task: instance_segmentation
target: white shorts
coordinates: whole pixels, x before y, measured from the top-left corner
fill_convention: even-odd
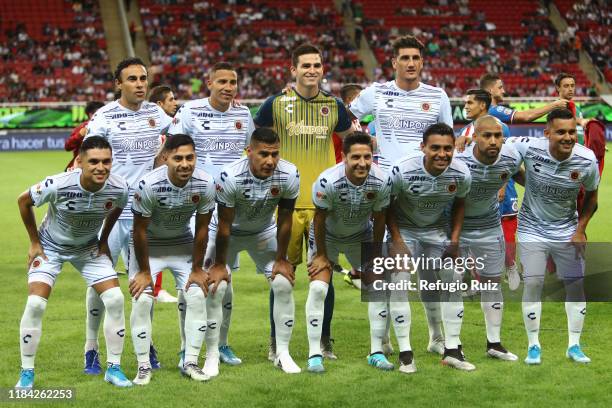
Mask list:
[[[477,265],[475,271],[478,275],[488,277],[499,277],[504,269],[505,263],[505,242],[502,228],[495,228],[485,231],[491,231],[487,234],[480,230],[477,234],[479,239],[472,239],[469,233],[461,235],[461,244],[460,248],[461,256],[465,258],[469,257],[473,259]]]
[[[231,261],[237,259],[240,252],[246,250],[256,265],[257,273],[263,273],[267,278],[271,278],[272,270],[276,258],[277,248],[277,241],[276,234],[277,232],[276,227],[261,233],[245,236],[238,236],[230,235],[227,255],[226,259]],[[208,246],[207,246],[204,265],[207,269],[214,262],[216,247],[215,243],[216,239],[216,229],[211,228],[209,232]]]
[[[415,230],[404,228],[400,228],[400,233],[403,240],[406,244],[414,258],[421,257],[437,258],[441,257],[450,242],[446,233],[443,229],[419,230]]]
[[[233,262],[230,262],[232,266],[231,267],[232,271],[233,270],[239,269],[240,265],[239,260],[239,255],[237,254]],[[195,214],[191,217],[190,222],[190,228],[192,232],[192,234],[195,238],[195,228],[196,216]],[[210,234],[210,230],[209,228],[209,232]],[[206,254],[206,249],[205,252]]]
[[[544,280],[546,273],[547,260],[550,254],[555,264],[557,277],[562,280],[571,280],[583,278],[585,269],[585,261],[583,257],[578,257],[574,246],[567,242],[529,242],[519,241],[518,245],[519,251],[519,258],[523,268],[524,277],[525,281],[530,280]]]
[[[107,239],[113,262],[113,266],[117,265],[120,253],[126,266],[129,264],[129,245],[131,230],[132,232],[133,219],[118,219]]]
[[[193,244],[189,243],[175,246],[162,246],[164,247],[149,246],[149,264],[152,278],[152,282],[156,282],[157,275],[166,268],[170,270],[174,276],[176,289],[179,290],[184,290],[190,274],[192,270],[192,256]],[[130,246],[129,267],[129,278],[131,281],[140,269],[135,254],[133,246]],[[145,292],[152,292],[153,288],[149,287]]]
[[[89,287],[108,280],[118,278],[111,261],[106,255],[97,256],[97,247],[92,247],[76,255],[67,255],[44,249],[46,257],[49,259],[45,261],[42,257],[36,257],[33,262],[28,272],[28,283],[37,282],[43,282],[53,287],[56,280],[61,271],[64,262],[69,262],[79,271]]]
[[[363,236],[358,241],[348,242],[339,242],[341,241],[326,239],[326,245],[327,255],[330,262],[334,264],[339,264],[338,258],[340,253],[343,253],[353,268],[358,271],[361,271],[362,260],[361,257],[362,243],[371,241],[372,237],[371,230],[369,230],[364,232]],[[311,225],[308,241],[307,261],[309,265],[316,254],[316,246],[314,234],[314,229]]]

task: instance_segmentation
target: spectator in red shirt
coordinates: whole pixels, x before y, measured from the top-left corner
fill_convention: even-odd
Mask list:
[[[66,171],[73,168],[75,159],[78,154],[81,144],[86,134],[86,129],[88,122],[97,110],[103,106],[105,106],[103,102],[96,101],[92,101],[87,103],[85,110],[88,119],[82,123],[74,129],[69,137],[65,142],[65,151],[73,151],[73,157],[70,161],[66,167]]]

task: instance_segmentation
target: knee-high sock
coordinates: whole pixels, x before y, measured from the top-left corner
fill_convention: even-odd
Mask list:
[[[308,295],[306,303],[306,323],[309,346],[309,357],[322,354],[321,345],[321,338],[324,321],[324,307],[329,285],[326,282],[318,280],[314,280],[310,282]]]
[[[460,335],[464,311],[462,295],[459,290],[445,292],[441,297],[441,311],[444,330],[445,348],[450,349],[456,349],[461,344]],[[459,284],[462,280],[462,275],[451,270],[440,271],[441,279],[446,282]]]
[[[139,364],[149,363],[149,353],[151,342],[152,331],[151,314],[151,310],[153,307],[153,298],[152,294],[142,293],[138,299],[132,298],[132,309],[130,317],[130,323],[132,340],[137,360]]]
[[[119,287],[113,287],[103,292],[100,297],[104,304],[106,311],[103,324],[105,341],[107,350],[107,362],[114,364],[120,364],[121,356],[124,347],[125,327],[124,302],[124,296]]]
[[[399,350],[400,352],[413,350],[411,349],[410,338],[411,314],[410,305],[407,298],[405,302],[389,302],[391,319],[398,344]]]
[[[35,357],[41,336],[43,315],[47,305],[47,299],[36,295],[29,295],[26,304],[25,309],[20,324],[20,341],[21,367],[25,369],[33,369],[34,365]]]
[[[228,334],[230,325],[233,306],[233,287],[232,282],[226,283],[226,287],[222,301],[222,320],[219,333],[219,345],[223,346],[228,344]]]
[[[331,337],[331,323],[333,316],[335,301],[335,291],[333,283],[333,273],[329,283],[329,284],[326,296],[324,300],[324,309],[322,330],[321,335],[327,337]]]
[[[442,318],[440,302],[440,295],[438,291],[429,290],[431,291],[421,291],[420,294],[428,324],[429,336],[429,340],[441,339],[443,337],[442,330]],[[429,282],[433,282],[436,281],[433,271],[419,271],[419,279],[423,279]]]
[[[184,363],[198,363],[198,358],[205,336],[207,326],[206,305],[206,297],[200,287],[192,287],[184,293],[187,305],[185,320],[185,335],[186,339],[185,356]]]
[[[586,312],[586,302],[569,302],[565,301],[565,308],[567,317],[568,331],[568,347],[578,344],[580,344],[580,338],[584,323]]]
[[[179,329],[181,344],[181,350],[184,351],[185,349],[185,325],[186,305],[186,301],[184,293],[184,290],[180,289],[182,290],[178,290],[177,297],[177,308],[179,320]]]
[[[213,296],[210,290],[206,300],[207,318],[207,328],[205,336],[206,346],[206,354],[218,354],[220,341],[219,337],[223,319],[222,308],[222,304],[225,299],[225,296],[227,288],[227,281],[221,281],[216,292]]]
[[[270,331],[270,337],[274,339],[276,336],[275,324],[274,319],[274,303],[275,299],[274,295],[274,291],[270,287],[269,298],[269,309]]]
[[[385,301],[380,302],[370,301],[368,304],[368,314],[370,325],[371,347],[371,353],[382,352],[382,346],[383,338],[385,335],[389,312],[388,311],[388,303]]]
[[[500,336],[503,311],[503,295],[500,289],[495,291],[481,291],[481,308],[484,315],[487,340],[492,343],[497,343],[501,342],[501,334]]]
[[[523,318],[528,338],[529,346],[540,345],[539,340],[539,332],[541,316],[541,293],[544,282],[538,279],[536,280],[526,280],[524,286],[522,304],[522,308]]]
[[[274,292],[274,312],[273,312],[276,329],[276,346],[277,354],[284,352],[288,352],[288,349],[294,323],[295,313],[295,307],[293,295],[293,289],[291,284],[283,275],[276,275],[271,284],[272,289]]]
[[[104,314],[104,304],[96,291],[92,287],[88,287],[86,291],[86,335],[85,352],[98,349],[98,336],[99,330]]]

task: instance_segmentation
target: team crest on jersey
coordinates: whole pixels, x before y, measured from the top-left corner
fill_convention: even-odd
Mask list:
[[[106,210],[109,210],[113,208],[113,202],[114,201],[110,200],[106,202],[104,207],[105,207]]]
[[[37,194],[41,194],[42,190],[42,186],[39,182],[35,187],[35,193]]]
[[[37,268],[41,265],[41,261],[39,259],[35,259],[32,264],[32,269]]]
[[[278,186],[273,186],[270,191],[272,196],[278,196],[280,192],[280,190]]]
[[[426,102],[424,102],[421,107],[422,107],[422,110],[427,112],[428,111],[430,110],[430,104]]]
[[[241,130],[243,125],[241,121],[235,121],[235,127],[237,130]]]
[[[152,127],[152,128],[156,126],[156,122],[154,118],[149,118],[148,122],[150,127]]]
[[[573,180],[577,180],[579,178],[580,174],[578,171],[572,171],[570,174],[570,178]]]
[[[328,116],[330,112],[329,107],[327,106],[322,106],[320,110],[321,115],[324,116]]]
[[[134,194],[134,199],[139,202],[141,201],[141,197],[139,193],[137,192],[135,193]]]
[[[326,195],[322,192],[318,191],[316,194],[316,197],[319,199],[325,199],[326,197]]]
[[[216,184],[216,191],[223,191],[223,189],[221,185],[220,184]]]
[[[200,196],[196,194],[191,197],[191,200],[194,204],[199,202],[200,200]]]
[[[175,116],[172,121],[173,124],[176,125],[180,122],[180,119],[176,116]]]
[[[500,175],[500,179],[503,181],[507,180],[508,176],[508,173],[505,172]]]
[[[448,185],[447,189],[449,193],[454,193],[457,189],[457,188],[456,184],[452,184]]]
[[[371,191],[367,193],[366,192],[366,197],[368,200],[372,200],[376,198],[376,192]]]

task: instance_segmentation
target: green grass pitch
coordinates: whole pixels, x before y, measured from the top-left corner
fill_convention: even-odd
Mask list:
[[[276,406],[376,407],[405,405],[418,406],[531,406],[612,406],[610,358],[612,347],[612,306],[604,303],[590,303],[582,340],[586,352],[594,361],[588,366],[579,366],[568,361],[565,356],[567,341],[565,311],[562,303],[544,303],[542,325],[543,365],[530,368],[523,363],[527,342],[518,302],[506,303],[502,335],[505,345],[519,356],[519,362],[510,363],[493,360],[485,356],[485,329],[479,302],[466,302],[462,339],[467,356],[477,367],[476,372],[464,373],[441,366],[438,357],[426,353],[427,328],[423,310],[419,302],[413,302],[411,339],[419,372],[410,376],[394,372],[380,372],[366,365],[366,356],[369,351],[369,329],[366,304],[360,302],[359,292],[346,286],[336,275],[336,306],[332,329],[339,361],[326,362],[326,373],[322,375],[303,374],[289,376],[274,367],[267,360],[268,332],[268,288],[264,278],[255,274],[252,262],[243,255],[241,270],[234,274],[235,300],[230,342],[244,363],[236,368],[222,365],[220,376],[207,383],[197,383],[181,378],[176,367],[179,344],[176,309],[174,304],[156,304],[153,336],[163,368],[155,373],[150,385],[142,388],[118,389],[104,383],[102,378],[82,375],[85,282],[71,266],[65,267],[52,294],[43,323],[43,334],[36,362],[36,385],[41,388],[72,387],[76,388],[76,401],[68,403],[78,406],[181,406],[233,407]],[[27,296],[26,273],[27,236],[20,221],[16,200],[18,194],[47,175],[59,173],[69,159],[69,154],[61,152],[32,152],[0,154],[1,215],[0,280],[0,387],[13,387],[19,372],[18,326]],[[599,210],[588,230],[590,241],[611,241],[612,217],[612,164],[611,159],[599,192]],[[296,322],[291,345],[292,355],[301,367],[305,368],[307,353],[304,308],[307,292],[306,268],[300,266],[295,290]],[[130,337],[126,336],[122,366],[132,379],[136,369]],[[130,306],[126,276],[119,279],[126,296],[126,323],[129,319]],[[164,287],[172,291],[173,280],[167,271],[164,275]],[[104,357],[104,340],[100,334],[101,352]],[[37,211],[38,222],[42,217],[42,211]],[[397,363],[397,354],[391,360]]]

